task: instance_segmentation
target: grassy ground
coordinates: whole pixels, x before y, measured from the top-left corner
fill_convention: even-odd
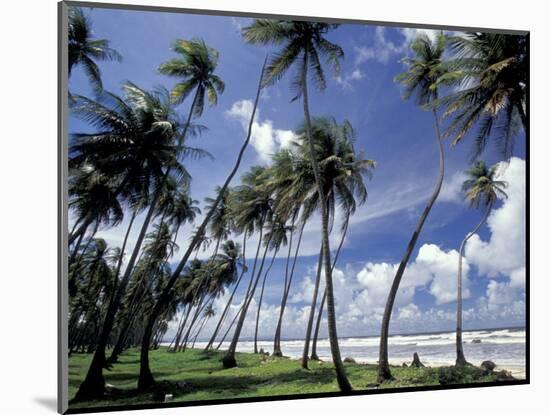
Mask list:
[[[301,369],[298,361],[285,358],[276,358],[246,353],[237,353],[238,368],[223,369],[220,361],[224,352],[206,352],[190,349],[183,353],[169,353],[162,348],[151,352],[150,357],[151,368],[157,382],[161,384],[162,392],[174,394],[173,402],[268,396],[289,395],[338,391],[333,369],[331,364],[326,362],[311,362],[309,371]],[[376,386],[376,365],[346,363],[346,371],[355,390],[362,390],[379,387],[383,388],[460,383],[489,382],[495,381],[495,375],[484,375],[480,369],[472,367],[457,371],[452,368],[414,368],[394,367],[391,372],[397,380]],[[120,390],[101,401],[82,402],[70,404],[71,408],[99,406],[144,404],[162,401],[163,393],[136,394],[136,390],[139,370],[139,350],[130,350],[122,355],[119,362],[105,373],[106,382]],[[69,359],[69,397],[73,397],[84,377],[92,355],[76,354]],[[188,387],[180,388],[171,382],[188,382]]]

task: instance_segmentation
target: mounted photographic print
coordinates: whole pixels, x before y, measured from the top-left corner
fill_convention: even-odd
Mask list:
[[[78,2],[59,3],[59,203],[59,412],[66,413],[215,404],[470,387],[525,384],[529,382],[528,260],[529,32],[232,12]]]

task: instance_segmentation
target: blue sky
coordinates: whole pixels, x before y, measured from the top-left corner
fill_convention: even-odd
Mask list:
[[[373,335],[378,333],[382,309],[396,265],[400,260],[416,222],[435,184],[438,166],[432,114],[422,110],[411,101],[404,101],[393,78],[405,68],[399,61],[408,53],[408,44],[421,29],[344,24],[328,35],[330,39],[343,47],[345,56],[339,77],[328,76],[328,88],[323,92],[312,91],[310,98],[311,114],[334,116],[338,121],[349,120],[357,133],[357,147],[377,163],[372,180],[368,181],[369,199],[354,215],[335,273],[339,335],[344,336]],[[123,56],[122,62],[99,62],[105,89],[119,94],[122,82],[129,80],[144,88],[160,85],[171,88],[176,81],[155,72],[159,64],[174,56],[169,47],[175,39],[201,38],[221,53],[217,73],[227,84],[215,108],[207,108],[198,122],[209,128],[203,135],[192,140],[189,144],[208,150],[216,160],[186,161],[186,166],[193,177],[191,195],[202,202],[225,178],[233,164],[245,134],[243,126],[247,121],[263,58],[271,49],[244,44],[238,31],[251,20],[241,18],[100,9],[86,9],[92,21],[94,36],[107,39]],[[466,137],[460,145],[452,148],[446,140],[446,167],[444,188],[422,232],[404,277],[391,324],[392,332],[420,332],[452,329],[454,325],[457,249],[464,235],[478,223],[480,212],[468,207],[460,195],[461,173],[467,168],[473,137]],[[523,325],[525,316],[525,162],[525,139],[520,135],[512,161],[501,172],[502,178],[509,182],[509,199],[499,203],[488,222],[471,241],[466,252],[465,264],[467,293],[464,304],[466,329]],[[240,174],[252,165],[268,163],[270,154],[292,137],[292,131],[302,120],[301,102],[290,103],[292,96],[287,78],[263,92],[253,130],[252,145],[247,149]],[[319,221],[316,217],[307,227],[285,319],[284,337],[297,338],[303,335],[319,243]],[[284,260],[281,253],[268,277],[260,337],[270,338],[273,334],[282,288]],[[70,78],[70,91],[91,96],[88,80],[77,67]],[[114,245],[119,245],[126,227],[126,219],[118,228],[101,230],[99,235]],[[489,164],[500,162],[501,154],[490,145],[482,158]],[[68,124],[71,132],[89,131],[89,125],[71,117]],[[242,335],[250,337],[255,313],[255,302]],[[181,230],[178,243],[185,248],[191,228]],[[181,115],[186,114],[189,103],[185,101],[179,108]],[[332,247],[336,247],[340,236],[336,232],[331,238]],[[137,225],[131,235],[130,247],[139,230]],[[256,240],[248,241],[249,255]],[[216,302],[216,307],[222,307],[225,297]],[[431,36],[436,32],[424,31]]]

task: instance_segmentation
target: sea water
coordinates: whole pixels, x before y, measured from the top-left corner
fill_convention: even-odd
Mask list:
[[[526,353],[525,330],[521,328],[510,328],[470,331],[463,331],[463,346],[466,359],[474,365],[480,365],[482,361],[490,360],[497,364],[497,369],[505,369],[511,371],[516,378],[525,378],[525,357]],[[404,363],[411,364],[413,353],[417,352],[422,362],[428,366],[436,366],[453,365],[456,359],[455,332],[448,332],[421,334],[395,335],[389,337],[389,357],[390,364],[400,365]],[[341,337],[339,342],[342,358],[350,357],[361,363],[376,363],[378,359],[379,337]],[[303,350],[303,340],[282,340],[281,347],[284,355],[293,358],[300,358]],[[328,339],[324,338],[317,342],[317,355],[324,360],[331,360],[330,347]],[[254,345],[253,341],[247,340],[238,343],[237,351],[244,352],[252,352]],[[273,341],[260,340],[257,348],[262,348],[267,352],[272,352],[273,346]],[[204,347],[205,343],[197,342],[195,347],[199,348]],[[221,346],[222,350],[230,345],[226,342]]]

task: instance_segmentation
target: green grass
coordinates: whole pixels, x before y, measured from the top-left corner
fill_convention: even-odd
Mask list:
[[[150,352],[150,365],[156,381],[160,383],[162,391],[174,395],[174,402],[253,397],[290,395],[311,393],[334,392],[338,391],[332,364],[325,362],[310,362],[310,370],[301,369],[299,361],[286,358],[265,357],[248,353],[237,353],[238,368],[223,369],[221,362],[223,352],[205,352],[198,350],[189,349],[183,353],[168,353],[165,348]],[[133,349],[123,354],[111,370],[104,370],[106,382],[122,391],[99,401],[80,402],[71,404],[71,408],[98,406],[146,404],[156,402],[154,393],[137,394],[136,389],[139,370],[139,350]],[[453,368],[413,368],[393,367],[392,372],[396,381],[382,384],[379,388],[390,388],[461,383],[490,382],[495,381],[495,375],[484,375],[479,368],[466,368],[459,371]],[[345,364],[347,373],[355,390],[364,390],[376,387],[376,366],[363,364]],[[69,361],[69,397],[73,397],[84,377],[92,355],[84,354],[74,354]],[[183,391],[170,382],[186,381],[190,384],[189,390]]]

